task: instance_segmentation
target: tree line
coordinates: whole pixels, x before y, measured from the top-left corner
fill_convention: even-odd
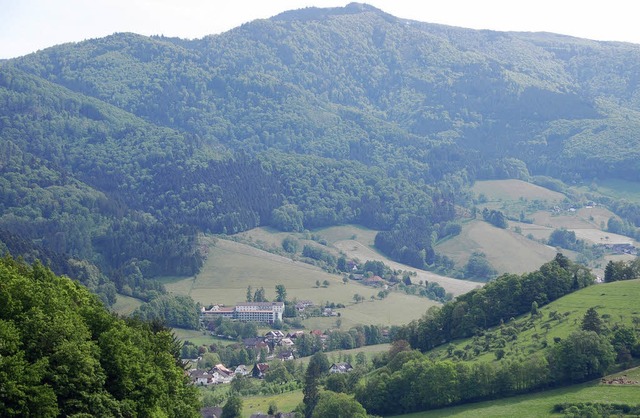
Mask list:
[[[452,340],[471,336],[478,329],[485,329],[529,311],[533,303],[542,306],[569,293],[595,283],[595,278],[587,268],[571,261],[559,252],[553,260],[543,265],[536,271],[520,275],[512,274],[505,274],[488,283],[482,288],[473,290],[440,307],[431,307],[423,317],[402,327],[394,338],[408,341],[412,347],[423,351],[427,351]]]

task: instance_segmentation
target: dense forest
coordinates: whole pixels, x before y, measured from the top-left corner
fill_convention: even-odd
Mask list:
[[[97,298],[84,287],[66,277],[58,277],[40,263],[31,265],[6,257],[0,260],[0,392],[0,414],[4,417],[33,417],[86,416],[114,417],[133,416],[199,417],[196,388],[190,385],[179,356],[181,345],[174,337],[171,331],[158,323],[119,319],[109,312]]]
[[[477,31],[398,19],[370,6],[353,3],[343,8],[297,10],[249,23],[222,34],[195,40],[142,36],[126,33],[50,48],[24,57],[0,62],[0,232],[4,250],[29,260],[42,253],[57,274],[66,274],[88,284],[107,303],[113,303],[115,291],[150,301],[165,292],[152,278],[162,275],[196,274],[204,261],[196,240],[198,232],[232,234],[265,224],[288,232],[353,222],[381,230],[375,245],[392,258],[422,269],[444,261],[432,243],[461,231],[457,221],[472,205],[468,188],[476,179],[545,177],[570,182],[612,177],[638,179],[640,90],[637,79],[640,47],[631,44],[598,42],[549,34]],[[640,208],[619,203],[614,209],[623,220],[615,227],[635,232],[640,223]],[[499,214],[487,214],[489,221],[505,225]]]

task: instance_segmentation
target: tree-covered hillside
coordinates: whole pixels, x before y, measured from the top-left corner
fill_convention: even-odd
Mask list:
[[[169,330],[157,324],[120,319],[108,312],[98,299],[83,287],[67,278],[55,276],[52,272],[38,263],[31,266],[6,257],[0,260],[0,388],[0,415],[4,417],[43,417],[92,416],[109,417],[140,416],[199,417],[196,390],[185,375],[179,355],[180,345]]]
[[[353,222],[385,231],[376,242],[379,248],[396,259],[420,268],[438,261],[432,243],[459,230],[454,223],[470,204],[467,187],[478,178],[528,178],[532,173],[572,180],[611,177],[638,179],[640,91],[637,82],[640,46],[599,42],[553,35],[477,31],[403,20],[366,5],[351,4],[343,8],[299,10],[248,23],[223,34],[192,41],[124,33],[74,44],[65,44],[0,64],[0,228],[49,250],[87,261],[112,278],[118,291],[147,297],[163,290],[148,279],[163,274],[179,275],[196,273],[202,261],[196,242],[197,232],[234,233],[262,225],[294,230]]]

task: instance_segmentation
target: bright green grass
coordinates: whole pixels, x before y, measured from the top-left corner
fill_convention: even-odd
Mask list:
[[[632,326],[632,316],[640,316],[640,280],[632,280],[603,284],[593,285],[559,299],[540,309],[543,317],[536,320],[536,326],[522,331],[518,335],[516,340],[508,343],[505,349],[505,359],[516,358],[520,355],[528,356],[536,352],[544,350],[543,341],[550,345],[554,344],[554,338],[565,338],[572,332],[579,329],[586,310],[594,306],[607,327],[611,327],[618,323]],[[495,361],[495,354],[492,350],[469,359],[473,361]],[[462,349],[471,343],[471,339],[464,339],[452,343],[456,349]],[[442,358],[447,358],[447,346],[433,350]],[[516,323],[524,323],[530,319],[530,315],[526,314],[516,319]],[[558,313],[560,320],[550,318],[553,311]],[[492,332],[498,332],[498,328],[493,328]]]
[[[483,252],[491,264],[500,273],[523,273],[536,270],[541,265],[553,259],[556,253],[555,249],[545,245],[509,230],[498,228],[484,221],[476,220],[464,223],[460,234],[436,245],[436,251],[453,259],[460,268],[465,265],[473,252]]]
[[[116,302],[111,308],[111,310],[121,315],[126,316],[130,314],[144,302],[139,299],[127,296],[121,294],[117,294]]]
[[[247,286],[251,286],[253,290],[263,286],[268,300],[275,298],[275,285],[282,284],[286,287],[288,300],[310,300],[319,305],[331,302],[344,304],[346,308],[339,310],[343,327],[347,329],[355,325],[402,325],[422,316],[427,309],[437,303],[428,299],[396,292],[392,292],[386,299],[371,301],[371,296],[376,296],[380,289],[363,285],[356,281],[343,282],[340,275],[326,273],[319,268],[302,262],[298,262],[254,248],[248,245],[218,238],[216,245],[210,247],[207,260],[201,272],[195,277],[186,278],[164,282],[168,291],[191,296],[196,301],[206,306],[215,303],[232,305],[245,300]],[[327,318],[311,318],[304,323],[307,328],[329,329],[335,326],[336,316]],[[365,297],[365,302],[354,304],[353,297],[356,293]],[[316,287],[316,281],[324,282],[327,279],[329,286]]]
[[[264,396],[255,396],[243,397],[243,408],[242,417],[249,417],[254,413],[261,412],[266,414],[269,408],[270,403],[274,401],[277,406],[279,412],[289,412],[294,410],[298,404],[302,402],[303,396],[302,390],[298,390],[281,394]]]
[[[403,418],[467,417],[471,418],[482,417],[534,418],[554,416],[561,417],[561,414],[553,414],[553,406],[560,403],[571,402],[589,402],[626,403],[635,405],[640,403],[640,386],[626,386],[602,385],[596,381],[588,383],[526,395],[517,396],[498,400],[471,404],[431,411],[402,415]]]
[[[342,329],[348,329],[357,325],[403,325],[407,323],[412,319],[420,318],[426,311],[429,307],[440,304],[429,299],[405,294],[398,292],[392,292],[385,299],[381,300],[377,299],[372,302],[369,298],[363,302],[356,304],[352,302],[344,308],[335,310],[340,313],[340,317],[313,317],[305,319],[303,323],[307,329],[319,329],[324,330],[334,328],[337,320],[340,319]]]
[[[212,336],[206,331],[184,329],[182,328],[172,328],[174,335],[179,339],[183,341],[188,341],[192,342],[195,346],[201,346],[203,345],[208,346],[212,344],[221,345],[227,345],[235,343],[235,341],[222,339]]]
[[[369,229],[358,225],[346,225],[342,226],[328,227],[313,231],[324,238],[330,243],[347,240],[354,240],[368,246],[373,246],[376,235],[378,231]]]

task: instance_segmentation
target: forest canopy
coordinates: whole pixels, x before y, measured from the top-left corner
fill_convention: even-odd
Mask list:
[[[57,276],[39,263],[31,265],[6,257],[0,260],[0,388],[0,414],[4,417],[40,417],[93,416],[110,417],[135,416],[199,417],[199,402],[195,388],[190,385],[179,358],[180,345],[170,330],[157,323],[121,319],[108,312],[99,299],[84,287],[68,278]]]

